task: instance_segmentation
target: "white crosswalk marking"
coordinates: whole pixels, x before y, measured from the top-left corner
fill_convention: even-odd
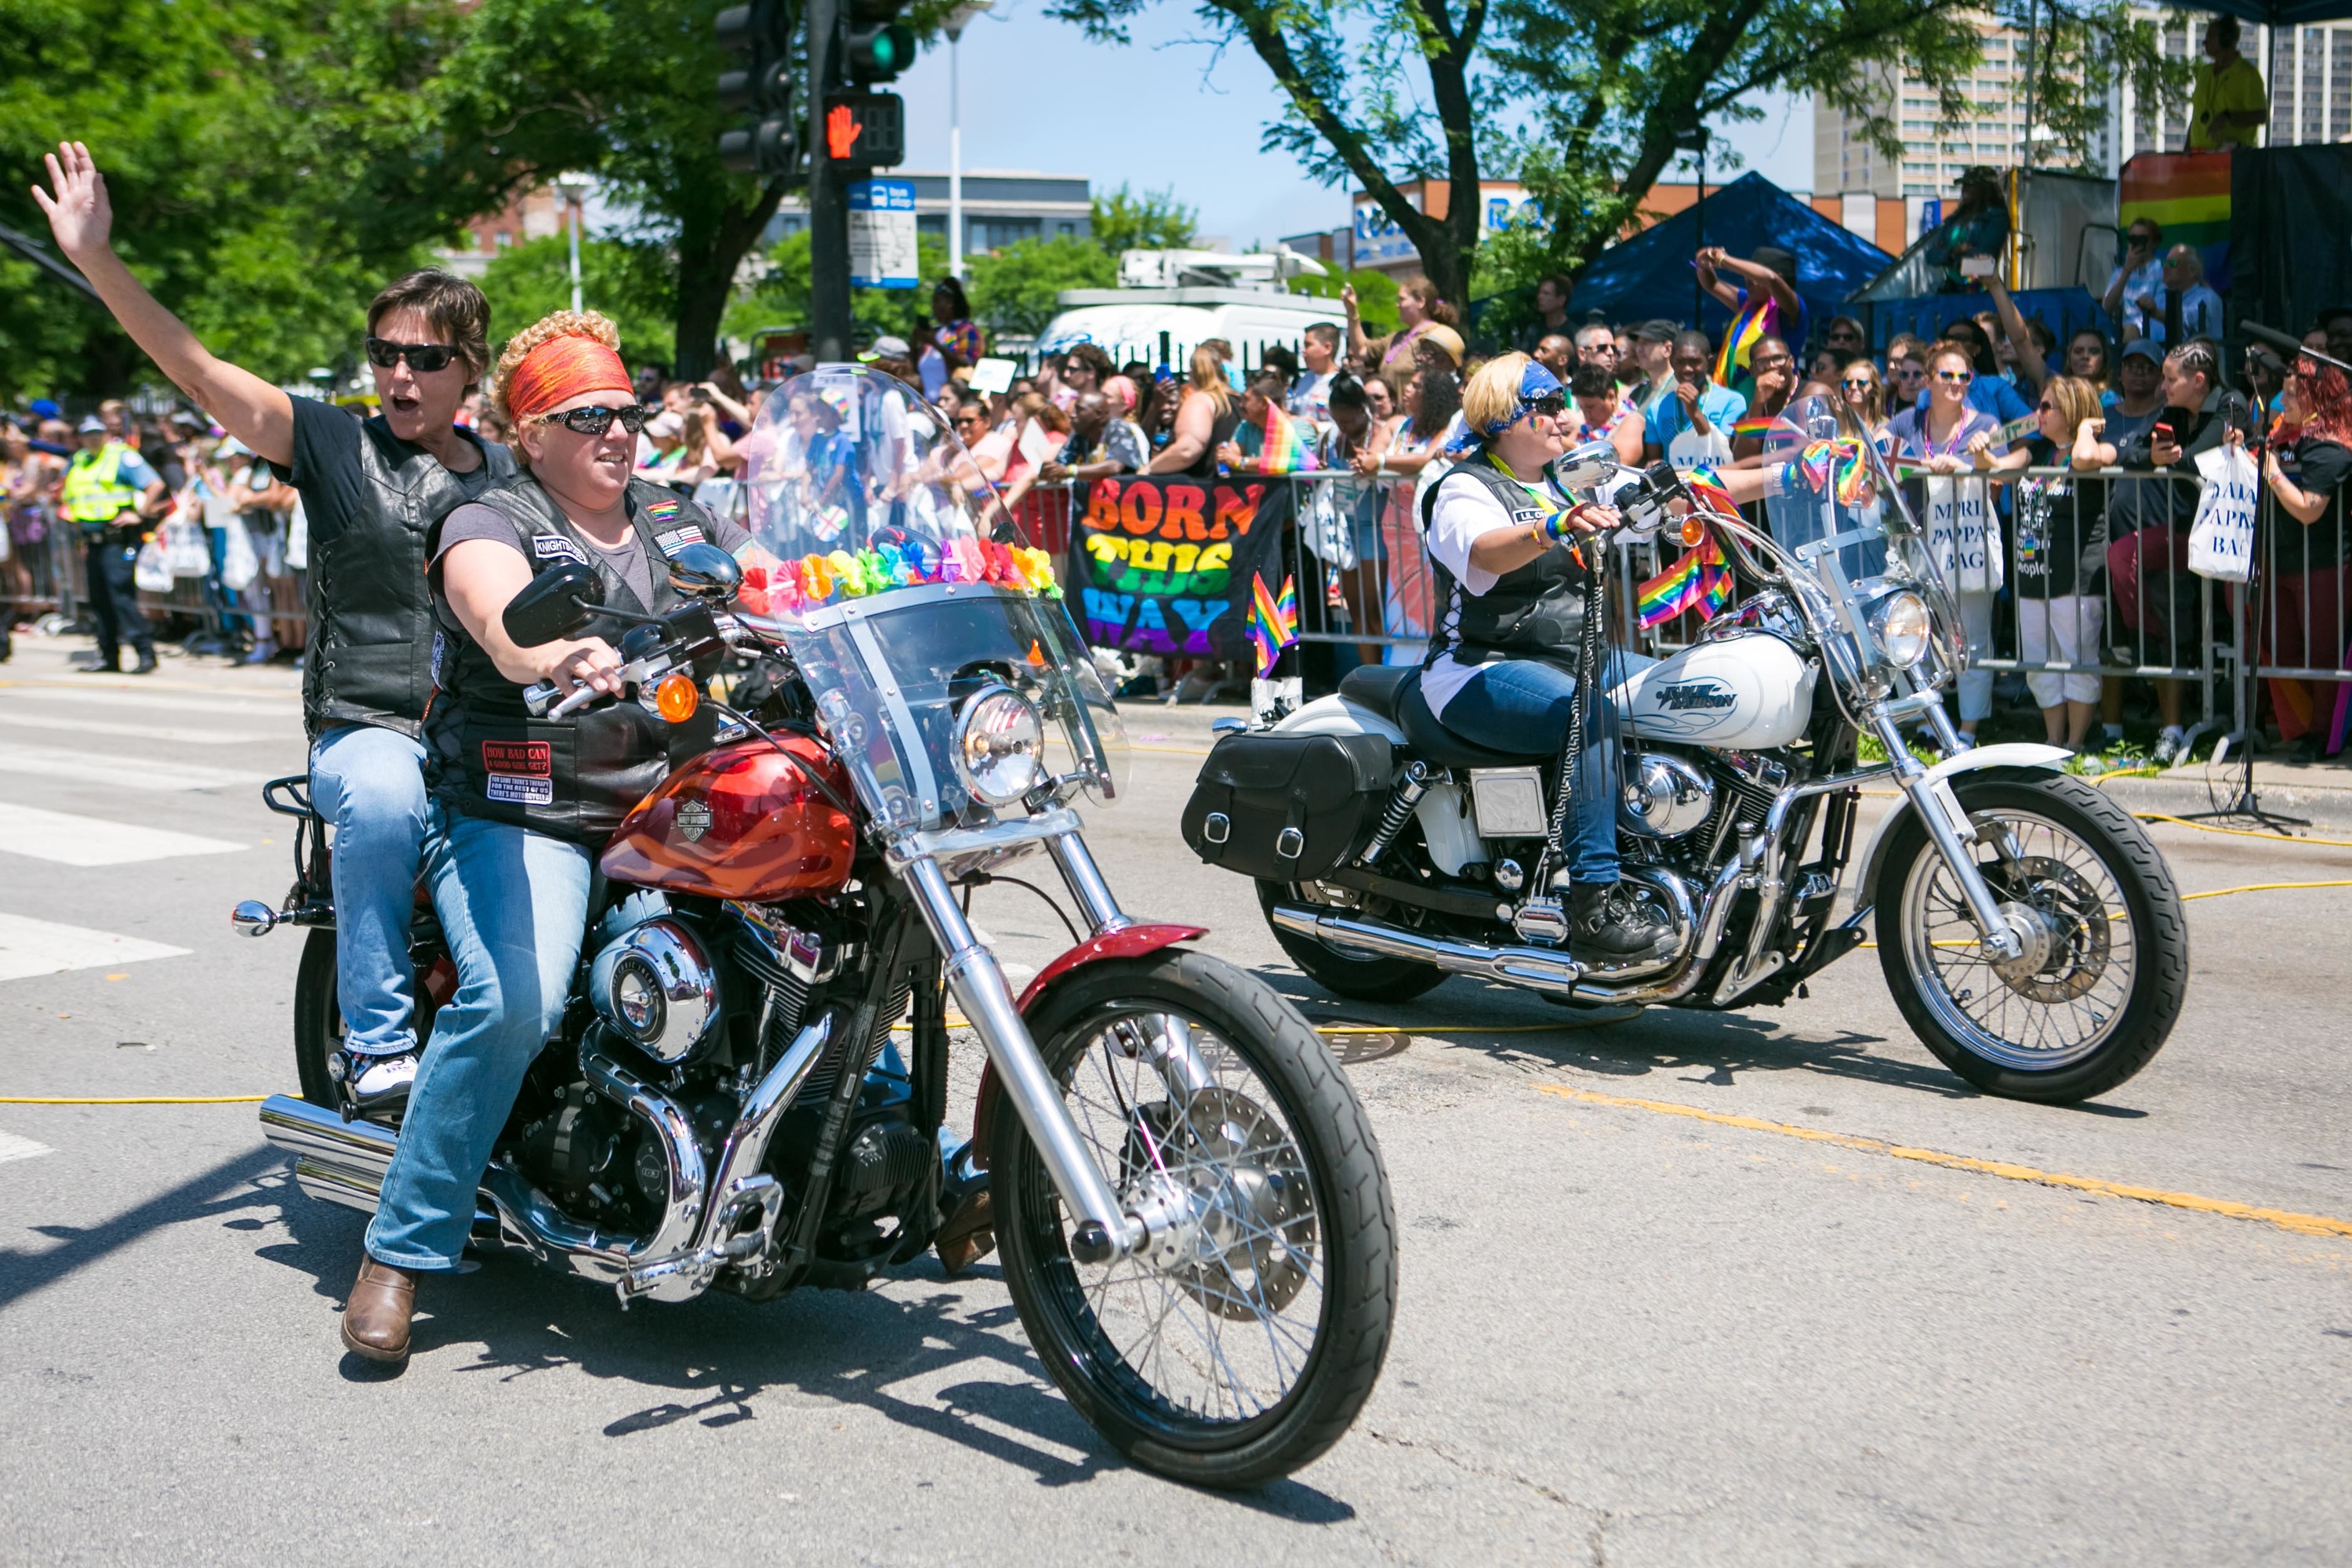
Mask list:
[[[79,969],[184,955],[190,950],[58,922],[45,921],[16,914],[0,913],[0,982]]]
[[[210,731],[144,723],[92,720],[50,711],[8,711],[0,707],[0,719],[14,728],[69,731],[101,735],[129,737],[158,742],[202,745],[232,745],[278,739],[273,733],[257,731]]]
[[[0,1163],[34,1157],[54,1152],[51,1148],[29,1139],[0,1131]]]
[[[131,864],[177,857],[233,852],[245,847],[242,844],[140,826],[0,803],[0,851],[78,867]]]
[[[0,742],[0,772],[60,778],[84,784],[149,792],[173,792],[260,784],[274,775],[262,772],[210,767],[129,754],[108,754]]]
[[[301,711],[299,700],[289,692],[285,700],[274,701],[265,699],[216,698],[179,692],[122,690],[100,686],[51,688],[0,684],[0,709],[18,703],[36,703],[83,708],[152,708],[184,712],[197,711],[299,719]]]

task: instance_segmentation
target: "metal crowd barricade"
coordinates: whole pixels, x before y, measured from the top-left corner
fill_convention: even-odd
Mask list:
[[[2284,510],[2267,484],[2261,484],[2256,542],[2259,568],[2252,595],[2234,593],[2231,631],[2237,658],[2253,657],[2252,669],[2287,742],[2315,737],[2324,752],[2338,749],[2352,721],[2352,617],[2347,616],[2347,596],[2352,596],[2352,564],[2347,564],[2346,492],[2339,488],[2315,521],[2304,524]],[[2237,729],[2251,732],[2260,710],[2240,713]]]
[[[0,563],[0,616],[13,621],[55,613],[71,620],[79,616],[82,595],[82,568],[71,525],[58,518],[52,506],[42,504],[21,510],[9,525],[8,557]]]

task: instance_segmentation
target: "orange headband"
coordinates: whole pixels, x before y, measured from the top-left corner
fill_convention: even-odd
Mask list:
[[[565,335],[550,340],[532,350],[514,367],[505,388],[505,400],[509,415],[518,420],[546,412],[582,394],[604,390],[630,391],[632,384],[617,352],[585,336]]]

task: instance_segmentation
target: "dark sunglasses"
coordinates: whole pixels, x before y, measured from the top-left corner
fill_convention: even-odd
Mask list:
[[[1528,405],[1529,412],[1535,415],[1547,417],[1555,417],[1564,413],[1567,406],[1567,396],[1561,393],[1553,393],[1530,400]]]
[[[633,404],[616,408],[593,405],[539,416],[541,422],[559,422],[574,433],[589,437],[604,437],[617,417],[627,435],[640,434],[650,414],[644,406]]]
[[[1842,389],[1849,391],[1868,391],[1873,389],[1875,384],[1868,378],[1856,378],[1841,381]]]
[[[365,354],[370,363],[379,368],[392,369],[404,355],[413,372],[429,374],[446,369],[457,356],[457,349],[445,344],[401,343],[371,336],[365,340]]]

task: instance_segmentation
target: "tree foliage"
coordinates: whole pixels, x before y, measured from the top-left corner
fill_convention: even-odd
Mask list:
[[[619,331],[625,357],[633,366],[649,360],[667,363],[676,335],[674,286],[667,256],[657,244],[584,237],[582,246],[583,304],[613,319]],[[568,236],[560,235],[531,240],[503,252],[489,264],[479,282],[491,308],[491,349],[494,355],[508,337],[553,310],[570,308],[571,293]]]
[[[803,228],[778,241],[766,252],[764,269],[757,282],[736,297],[725,315],[723,331],[730,339],[749,339],[755,331],[772,326],[804,327],[811,319],[812,244],[809,231]],[[887,333],[913,340],[926,318],[930,300],[928,281],[906,289],[853,289],[851,301],[855,341],[861,345]],[[947,273],[944,239],[918,235],[918,277],[934,280]]]
[[[1042,331],[1059,310],[1058,292],[1071,289],[1108,289],[1117,285],[1117,259],[1093,241],[1068,237],[1021,240],[993,253],[968,258],[969,297],[976,317],[994,332],[1030,335]]]
[[[1172,189],[1133,195],[1124,182],[1116,191],[1091,197],[1091,232],[1094,242],[1114,258],[1124,250],[1184,248],[1192,247],[1197,238],[1197,209],[1177,202]]]

